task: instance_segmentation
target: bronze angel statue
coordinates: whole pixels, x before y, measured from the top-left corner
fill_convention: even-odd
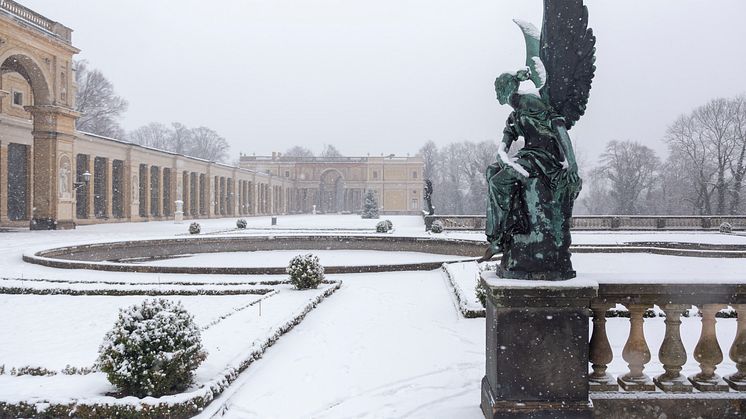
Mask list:
[[[583,0],[544,0],[544,20],[541,32],[532,24],[516,21],[525,36],[527,54],[526,67],[515,72],[500,75],[495,82],[497,98],[501,105],[508,104],[514,109],[507,121],[496,162],[487,169],[489,193],[486,234],[490,244],[482,261],[502,252],[502,258],[497,270],[502,278],[553,280],[569,279],[575,276],[570,259],[570,222],[574,201],[580,192],[581,182],[572,144],[568,132],[585,112],[595,71],[595,38],[588,26],[588,12]],[[524,146],[512,157],[507,152],[519,138],[524,138]],[[521,83],[530,81],[531,88],[521,89]]]

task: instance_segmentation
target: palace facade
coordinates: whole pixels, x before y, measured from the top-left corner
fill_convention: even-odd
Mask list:
[[[181,212],[186,219],[313,212],[315,204],[317,212],[358,212],[362,207],[362,195],[367,188],[377,192],[384,213],[418,213],[422,192],[422,162],[416,158],[352,158],[335,161],[292,162],[279,159],[242,157],[240,168],[141,146],[124,141],[76,131],[74,56],[80,51],[72,45],[72,30],[11,0],[0,0],[0,226],[29,226],[33,229],[72,228],[76,225],[109,222],[163,220],[172,219]]]
[[[261,173],[265,173],[292,182],[291,212],[306,213],[310,212],[333,213],[342,212],[353,213],[361,211],[365,193],[369,190],[375,194],[382,214],[421,214],[424,184],[423,179],[424,161],[421,156],[407,157],[396,157],[392,155],[385,157],[286,157],[279,153],[273,153],[272,156],[240,156],[240,167]]]

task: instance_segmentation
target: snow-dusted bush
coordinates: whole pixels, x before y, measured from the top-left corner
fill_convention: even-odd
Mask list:
[[[290,262],[286,270],[290,277],[291,283],[298,289],[303,289],[316,288],[324,278],[324,267],[320,264],[318,256],[310,254],[295,256]]]
[[[180,302],[175,303],[164,299],[149,299],[140,304],[120,310],[115,326],[105,336],[99,351],[97,366],[123,394],[139,397],[151,396],[155,397],[184,391],[192,382],[193,372],[205,359],[207,355],[202,346],[199,328],[194,321],[193,316],[184,309]]]
[[[728,234],[732,233],[732,229],[733,229],[731,224],[727,222],[724,222],[720,224],[719,228],[719,232],[721,233]]]
[[[376,232],[381,233],[388,233],[393,227],[393,223],[389,220],[384,220],[379,222],[378,222],[376,226]]]
[[[364,200],[362,215],[362,219],[379,219],[379,214],[378,203],[374,193],[372,190],[368,190],[365,195]]]
[[[199,234],[201,231],[201,227],[199,223],[195,222],[194,222],[190,224],[189,229],[189,233],[192,234]]]
[[[247,226],[247,221],[244,219],[242,218],[237,220],[236,225],[238,229],[245,229]]]
[[[443,223],[439,220],[436,220],[432,223],[430,231],[433,233],[441,233],[444,231],[444,227]]]

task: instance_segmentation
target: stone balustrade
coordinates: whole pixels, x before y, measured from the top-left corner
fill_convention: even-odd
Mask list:
[[[640,230],[644,231],[679,230],[710,230],[717,231],[722,223],[729,223],[736,230],[746,230],[746,216],[622,216],[610,215],[608,216],[573,216],[571,220],[571,229],[576,230]],[[486,219],[485,215],[424,215],[426,229],[429,230],[433,222],[439,220],[447,230],[456,231],[481,231],[485,229]]]
[[[686,400],[690,409],[702,409],[692,402],[695,396],[706,399],[711,407],[720,403],[719,411],[727,412],[730,406],[744,407],[746,393],[746,284],[636,284],[600,283],[597,297],[591,303],[593,328],[589,349],[590,372],[588,377],[591,397],[597,410],[626,409],[630,406],[620,406],[618,396],[630,393],[655,396],[645,399],[659,409],[665,393],[678,396],[682,393],[692,395]],[[629,334],[621,354],[613,353],[607,330],[607,311],[618,304],[624,305],[629,311]],[[665,314],[665,334],[659,348],[651,348],[645,335],[646,311],[657,305]],[[718,341],[716,314],[730,305],[738,315],[735,338],[731,343]],[[692,352],[688,354],[682,339],[682,315],[693,307],[697,307],[702,320],[697,322],[698,331],[683,330],[700,336]],[[619,355],[628,366],[626,373],[613,377],[606,369]],[[663,373],[652,376],[645,371],[656,349]],[[718,366],[722,364],[727,355],[735,364],[738,371],[724,376],[718,375]],[[685,376],[681,371],[689,358],[698,362],[698,370]]]
[[[71,41],[72,30],[57,22],[53,21],[14,1],[10,0],[0,0],[0,9],[5,11],[17,18],[57,37],[69,44]]]

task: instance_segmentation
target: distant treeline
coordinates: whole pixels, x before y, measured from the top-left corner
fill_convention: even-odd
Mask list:
[[[622,215],[733,215],[746,213],[746,205],[743,195],[744,177],[746,173],[746,95],[730,99],[715,99],[691,112],[676,119],[668,128],[665,140],[670,151],[664,162],[651,148],[634,141],[610,141],[594,167],[581,163],[581,175],[584,181],[584,190],[575,206],[575,214]],[[497,141],[475,143],[467,141],[449,144],[439,148],[430,140],[419,150],[425,159],[425,176],[434,183],[433,201],[437,214],[484,214],[486,209],[487,187],[484,173],[488,165],[495,161],[497,153]]]

